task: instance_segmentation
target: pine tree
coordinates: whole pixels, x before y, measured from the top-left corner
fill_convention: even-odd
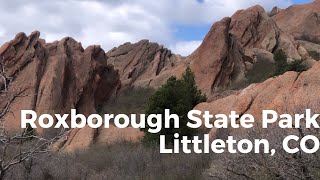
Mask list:
[[[196,134],[196,130],[190,128],[186,126],[187,122],[188,122],[187,113],[191,110],[198,104],[207,100],[206,98],[197,87],[195,80],[195,76],[189,67],[188,67],[180,80],[175,77],[172,77],[167,80],[167,82],[152,95],[147,105],[146,112],[147,115],[152,114],[164,114],[165,109],[170,109],[170,113],[177,114],[180,118],[180,129],[174,129],[172,124],[170,129],[162,128],[160,132],[156,134],[153,134],[146,131],[148,127],[144,129],[145,133],[144,142],[151,143],[155,143],[159,142],[159,135],[166,135],[167,144],[173,142],[173,134],[178,133],[182,136],[191,136]]]

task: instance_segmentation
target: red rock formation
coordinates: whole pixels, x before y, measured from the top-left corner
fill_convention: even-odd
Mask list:
[[[289,72],[276,78],[271,78],[260,84],[253,84],[241,91],[224,91],[231,85],[245,80],[247,71],[253,67],[258,60],[256,56],[261,56],[273,62],[273,53],[282,48],[287,54],[290,60],[301,59],[311,64],[310,68],[316,62],[310,57],[308,51],[316,49],[317,46],[306,41],[296,41],[293,32],[282,28],[281,21],[282,14],[290,10],[283,10],[275,9],[271,17],[261,6],[256,6],[236,12],[232,17],[228,17],[214,24],[198,49],[185,59],[173,54],[168,50],[156,44],[144,40],[134,44],[127,43],[111,50],[107,54],[108,59],[120,72],[121,80],[124,86],[149,86],[157,88],[165,82],[172,75],[179,76],[184,72],[187,66],[191,67],[196,76],[198,87],[209,96],[218,92],[223,92],[210,98],[211,102],[199,104],[195,109],[204,110],[210,110],[212,114],[223,113],[227,114],[234,110],[241,114],[250,113],[258,119],[262,109],[276,109],[279,113],[286,110],[293,111],[299,108],[314,106],[319,100],[317,96],[319,85],[318,80],[320,64],[316,64],[313,68],[300,74],[293,72]],[[106,130],[105,129],[93,130],[88,128],[80,130],[76,135],[71,135],[62,147],[67,151],[72,151],[80,147],[87,147],[94,142],[100,142],[109,144],[119,137],[126,140],[138,140],[144,135],[132,129],[127,129],[123,132]],[[319,30],[313,26],[307,26],[313,30],[308,30],[307,34],[317,34]],[[213,128],[210,133],[215,136],[217,132]],[[82,134],[91,134],[82,140]],[[302,23],[309,23],[305,18]],[[112,135],[111,139],[104,137]],[[286,18],[292,17],[284,17],[284,23]],[[100,134],[96,138],[95,134]]]
[[[190,61],[191,67],[195,73],[198,86],[208,95],[224,90],[231,85],[245,80],[245,73],[255,64],[254,56],[258,55],[254,52],[258,52],[259,55],[261,51],[272,52],[278,48],[278,41],[280,34],[279,30],[273,21],[269,17],[263,8],[259,6],[255,6],[246,10],[241,10],[237,12],[230,18],[225,18],[221,21],[214,24],[198,49],[187,58],[187,61]],[[252,51],[252,48],[257,48],[262,50],[260,51]],[[248,57],[248,51],[254,54]]]
[[[245,61],[250,61],[251,59],[245,56],[241,45],[234,35],[229,33],[229,31],[231,20],[230,18],[225,18],[220,22],[216,23],[211,29],[207,35],[198,49],[187,58],[190,63],[192,69],[196,76],[196,80],[198,85],[201,90],[207,94],[211,94],[221,89],[225,89],[231,82],[231,81],[235,81],[244,77],[244,73],[246,69]]]
[[[288,33],[292,35],[299,40],[306,40],[312,42],[320,43],[320,0],[315,1],[307,4],[290,6],[289,8],[283,10],[274,16],[272,17],[281,30]]]
[[[313,113],[318,113],[320,110],[319,101],[320,103],[320,97],[318,96],[320,88],[320,63],[316,63],[311,69],[300,74],[296,72],[288,72],[278,77],[269,79],[259,84],[253,84],[239,92],[229,96],[210,102],[199,104],[194,108],[203,111],[210,111],[211,114],[219,114],[221,113],[228,114],[232,111],[236,111],[239,115],[246,114],[244,113],[253,115],[258,123],[262,116],[261,115],[262,110],[276,110],[279,114],[284,113],[290,113],[288,114],[300,113],[306,109],[311,109]],[[217,129],[212,129],[210,133],[214,138],[217,134]],[[229,133],[235,133],[239,130],[231,129]]]
[[[233,34],[239,41],[243,47],[248,48],[257,48],[266,50],[270,52],[274,51],[276,47],[277,43],[277,39],[280,35],[279,30],[276,25],[266,12],[262,7],[257,5],[252,7],[245,10],[240,10],[235,13],[231,18],[229,33]]]
[[[99,46],[90,46],[84,50],[80,44],[71,38],[67,38],[51,43],[46,43],[39,38],[39,32],[34,32],[28,37],[21,32],[11,41],[1,46],[0,51],[2,73],[8,78],[4,81],[1,77],[0,84],[0,89],[8,92],[0,94],[5,98],[0,98],[0,110],[9,107],[4,117],[5,126],[13,131],[20,131],[20,109],[31,109],[36,111],[40,114],[67,113],[73,108],[86,115],[96,112],[96,107],[104,103],[119,87],[121,78],[122,87],[135,86],[148,86],[156,88],[160,86],[171,76],[181,76],[187,66],[191,67],[196,76],[196,81],[200,89],[209,96],[216,94],[211,98],[212,102],[200,104],[196,108],[203,110],[210,110],[214,113],[227,113],[234,109],[240,113],[250,113],[259,117],[260,110],[268,108],[281,111],[284,107],[294,109],[298,106],[306,106],[317,102],[319,65],[316,61],[320,42],[319,20],[320,0],[306,5],[295,5],[282,10],[276,8],[269,15],[260,5],[236,12],[233,16],[225,18],[213,25],[200,46],[192,54],[185,58],[174,54],[169,50],[160,45],[143,40],[134,44],[126,43],[105,53]],[[296,59],[302,59],[311,69],[300,74],[290,72],[276,78],[272,78],[260,84],[254,84],[241,91],[224,91],[233,85],[247,80],[246,73],[254,67],[260,55],[272,63],[273,53],[282,48],[289,57],[289,61]],[[128,128],[118,131],[114,128],[106,129],[95,129],[85,128],[70,131],[66,139],[61,141],[59,147],[63,147],[67,150],[73,150],[82,147],[87,147],[97,142],[110,144],[121,136],[126,140],[139,140],[143,135],[140,131]],[[51,134],[50,130],[38,129],[39,134]],[[114,70],[109,64],[113,65],[119,72]],[[8,100],[13,102],[8,105]]]
[[[297,59],[307,60],[304,62],[310,67],[315,63],[314,59],[310,57],[305,47],[294,39],[291,34],[279,29],[273,17],[271,18],[268,14],[262,7],[257,5],[247,9],[237,11],[232,17],[224,19],[214,24],[198,49],[185,59],[182,59],[161,46],[147,41],[141,41],[135,44],[127,43],[108,52],[107,55],[116,68],[120,70],[121,78],[124,85],[135,86],[149,86],[157,88],[165,82],[172,75],[179,76],[183,73],[187,66],[191,66],[196,76],[197,83],[201,90],[209,96],[217,92],[220,92],[235,84],[240,84],[246,80],[246,72],[252,68],[258,60],[256,57],[263,57],[271,62],[273,61],[273,53],[282,48],[286,53],[290,61]]]
[[[276,6],[271,10],[271,13],[270,11],[269,16],[273,16],[277,14],[281,11],[282,11],[282,9]]]
[[[156,43],[151,43],[147,40],[143,40],[139,42],[134,44],[126,43],[118,47],[111,50],[106,54],[108,58],[108,62],[114,65],[115,68],[119,69],[120,76],[123,87],[130,86],[148,86],[157,87],[164,82],[153,82],[153,80],[158,78],[161,73],[167,69],[173,67],[182,60],[177,56],[171,53],[171,51],[161,46]],[[167,80],[164,77],[163,81]]]
[[[138,129],[132,128],[131,127],[127,128],[120,129],[112,125],[108,128],[104,128],[94,129],[87,127],[80,129],[75,129],[71,131],[63,138],[58,142],[54,144],[54,150],[61,150],[65,152],[73,152],[77,150],[82,149],[88,148],[93,145],[96,144],[110,145],[114,143],[126,141],[136,143],[140,142],[144,134],[143,132]]]
[[[84,50],[80,43],[68,37],[52,43],[45,43],[39,39],[40,32],[33,32],[28,38],[24,33],[20,33],[11,41],[2,46],[0,50],[1,63],[4,71],[3,73],[7,78],[8,87],[7,92],[1,92],[0,106],[3,110],[8,103],[8,99],[15,97],[3,118],[5,128],[12,132],[20,131],[20,111],[24,109],[30,110],[34,110],[39,114],[47,113],[51,114],[58,113],[62,114],[67,113],[73,108],[77,109],[79,113],[86,114],[96,113],[96,108],[106,101],[117,89],[120,84],[118,72],[114,70],[112,66],[108,65],[104,51],[98,46],[90,46]],[[46,130],[42,129],[37,129],[38,134],[46,134],[50,135],[53,129]]]

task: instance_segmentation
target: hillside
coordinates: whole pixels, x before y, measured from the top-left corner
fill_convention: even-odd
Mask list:
[[[234,136],[236,140],[245,138],[252,139],[263,137],[269,139],[278,153],[273,158],[268,154],[259,153],[237,154],[174,154],[166,155],[160,154],[157,147],[147,146],[140,141],[147,136],[146,132],[132,127],[118,128],[110,120],[110,127],[91,128],[87,126],[81,129],[29,128],[21,129],[21,110],[32,110],[39,114],[68,114],[72,108],[83,115],[112,113],[121,114],[144,113],[151,97],[173,76],[180,78],[189,66],[191,70],[188,78],[178,83],[185,85],[179,93],[185,95],[183,99],[190,97],[189,88],[202,95],[198,88],[207,96],[201,101],[193,101],[189,108],[204,111],[208,111],[212,114],[227,114],[235,110],[239,115],[250,114],[258,120],[254,122],[259,125],[262,110],[270,109],[291,115],[304,112],[308,109],[320,113],[320,0],[311,3],[291,6],[285,9],[274,7],[269,13],[260,5],[237,11],[230,17],[225,17],[212,25],[199,47],[189,55],[184,57],[157,43],[144,40],[137,42],[128,42],[109,50],[103,49],[98,45],[92,45],[85,48],[75,39],[68,37],[49,43],[40,37],[40,32],[34,31],[30,35],[20,32],[11,40],[1,45],[0,54],[0,179],[162,179],[320,179],[319,153],[311,154],[301,153],[289,154],[284,152],[280,142],[282,137],[291,134],[301,137],[310,134],[320,138],[319,130],[311,128],[281,129],[271,125],[268,129],[257,128],[247,129],[242,128],[232,129],[201,128],[196,133],[203,134],[208,132],[211,141],[218,138],[225,140],[227,136]],[[279,52],[283,52],[286,57],[280,66],[284,64],[288,66],[294,64],[304,68],[300,72],[288,71],[289,67],[282,67],[286,72],[280,75],[274,73],[279,64],[276,59]],[[155,104],[160,101],[166,102],[177,97],[177,88],[172,90],[168,87],[161,89],[166,98],[155,98]],[[186,103],[180,103],[177,109],[187,107]],[[179,80],[173,79],[171,86]],[[189,87],[187,83],[192,81],[193,85]],[[68,116],[66,123],[71,123]],[[306,143],[308,147],[314,144]],[[32,136],[25,137],[25,133]]]
[[[288,57],[288,61],[301,60],[310,68],[319,61],[319,45],[317,41],[319,34],[319,21],[320,1],[315,2],[303,5],[297,5],[269,14],[260,6],[256,6],[243,10],[237,11],[233,16],[225,18],[213,25],[200,46],[191,55],[184,57],[174,54],[169,50],[158,44],[143,40],[137,43],[126,43],[107,52],[103,50],[98,46],[90,46],[84,50],[80,43],[71,38],[67,37],[59,41],[48,43],[39,38],[40,32],[34,32],[28,37],[23,33],[19,33],[13,40],[2,45],[0,51],[3,72],[1,73],[7,80],[1,84],[4,98],[0,102],[0,107],[5,110],[3,117],[6,127],[14,132],[19,130],[20,109],[31,109],[41,113],[63,113],[74,107],[80,113],[87,114],[94,113],[98,107],[103,105],[111,96],[125,88],[134,87],[145,87],[158,88],[171,76],[180,76],[189,65],[196,76],[196,81],[199,88],[210,97],[224,96],[225,90],[236,90],[246,87],[252,82],[248,81],[251,77],[261,73],[262,69],[255,68],[260,62],[266,62],[266,75],[272,71],[273,55],[278,49],[283,49]],[[267,80],[261,85],[253,85],[242,91],[230,91],[235,94],[225,98],[240,97],[241,102],[247,99],[237,95],[248,91],[263,86],[273,87],[273,84],[285,77],[280,77],[275,80],[271,79]],[[78,134],[93,134],[83,143],[89,145],[93,140],[95,132],[90,130],[80,130],[80,132],[73,132],[72,139]],[[312,87],[313,92],[316,88],[318,81],[310,79],[308,87]],[[309,72],[308,78],[316,76],[316,65]],[[272,102],[272,98],[263,98],[263,102],[266,106]],[[293,87],[300,88],[306,87],[304,83],[298,83]],[[308,91],[300,90],[299,96],[307,95]],[[268,93],[273,96],[279,95],[273,90]],[[282,84],[283,88],[288,88],[294,86]],[[44,130],[37,129],[38,133],[45,134]],[[297,79],[298,75],[291,74],[292,78]],[[250,72],[253,68],[257,72]],[[216,102],[211,102],[213,107]],[[251,97],[255,93],[249,93]],[[45,130],[49,134],[50,130]],[[251,100],[247,103],[252,104]]]

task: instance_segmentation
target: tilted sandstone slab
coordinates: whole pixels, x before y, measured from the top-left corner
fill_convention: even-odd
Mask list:
[[[90,46],[83,50],[81,44],[68,37],[61,40],[46,44],[43,40],[39,39],[40,32],[33,32],[28,38],[24,33],[20,33],[11,41],[1,46],[0,53],[2,67],[4,71],[3,73],[7,78],[7,90],[2,85],[2,90],[0,102],[1,109],[8,107],[3,119],[5,128],[11,132],[17,132],[21,131],[20,125],[21,115],[21,110],[33,110],[40,114],[48,113],[52,115],[56,113],[61,114],[69,113],[71,109],[77,109],[78,113],[87,114],[96,113],[96,108],[106,101],[118,88],[120,84],[118,72],[111,66],[107,64],[107,59],[103,50],[98,46]],[[50,136],[54,135],[56,130],[52,129],[42,129],[40,128],[36,131],[41,135],[46,135]]]
[[[137,43],[133,44],[129,43],[125,43],[117,48],[113,48],[113,49],[106,53],[109,62],[114,65],[115,68],[118,69],[121,76],[122,87],[133,86],[148,86],[157,87],[164,83],[167,78],[158,79],[161,74],[168,69],[172,69],[177,63],[181,61],[181,57],[173,54],[172,55],[171,51],[156,43],[152,43],[147,40],[142,40]],[[157,78],[156,82],[153,81]]]
[[[278,38],[282,36],[276,25],[261,6],[255,6],[245,10],[241,10],[235,13],[232,17],[228,18],[228,17],[214,24],[198,49],[187,58],[190,63],[192,69],[195,73],[198,87],[208,95],[222,91],[234,84],[239,84],[244,81],[246,81],[246,72],[254,66],[257,61],[256,57],[259,56],[265,57],[271,61],[273,57],[269,57],[269,53],[276,51],[279,47],[280,42]]]
[[[262,110],[276,110],[279,114],[284,113],[294,114],[297,113],[302,113],[306,109],[310,109],[315,113],[320,112],[320,99],[319,95],[320,87],[320,63],[316,63],[311,69],[300,74],[295,72],[288,72],[283,75],[273,78],[271,78],[259,84],[253,84],[239,92],[229,96],[210,102],[202,103],[194,108],[203,111],[210,111],[211,114],[222,114],[220,113],[228,114],[232,111],[236,111],[239,115],[250,114],[254,116],[257,123],[259,124]],[[214,138],[220,133],[215,129],[211,129],[210,133]],[[229,134],[235,133],[242,130],[229,129]]]

